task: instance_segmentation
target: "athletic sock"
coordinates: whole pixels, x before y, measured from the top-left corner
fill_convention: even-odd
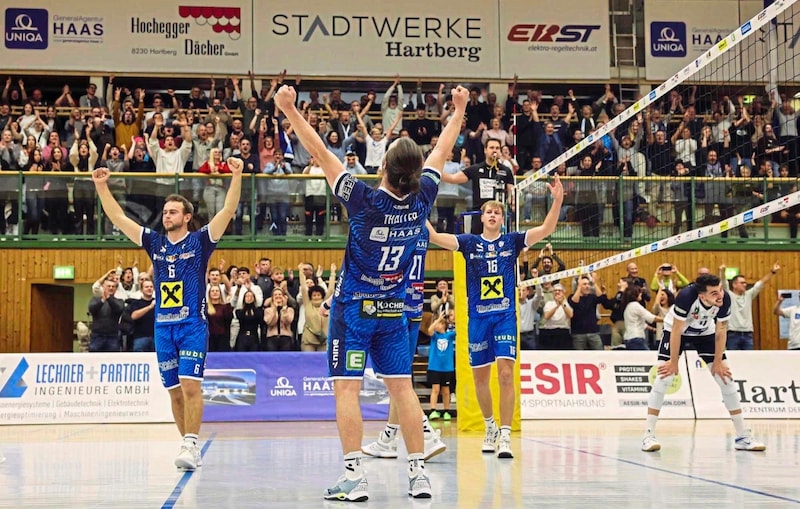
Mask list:
[[[391,424],[387,423],[381,435],[382,441],[386,443],[390,442],[396,438],[399,429],[399,425],[395,424]]]
[[[658,418],[658,416],[657,415],[649,414],[648,412],[646,422],[647,430],[646,430],[648,434],[654,434]]]
[[[363,469],[361,463],[362,453],[359,451],[344,454],[345,473],[348,480],[354,481],[363,477]]]
[[[745,426],[742,412],[731,416],[735,429],[737,437],[744,435],[745,431]]]
[[[424,414],[423,414],[422,418],[423,426],[423,431],[425,434],[429,434],[434,432],[434,431],[429,422],[428,416]]]

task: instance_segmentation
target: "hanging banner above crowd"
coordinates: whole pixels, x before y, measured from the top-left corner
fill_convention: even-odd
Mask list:
[[[777,48],[782,53],[776,57],[781,62],[792,59],[784,53],[788,48],[793,50],[791,23],[782,23],[781,20],[792,14],[780,14],[778,21],[777,42],[770,42],[766,35],[772,25],[763,26],[755,34],[746,22],[764,9],[764,3],[759,0],[732,2],[725,0],[649,0],[645,9],[646,79],[659,81],[667,79],[692,61],[699,61],[710,48],[720,43],[729,34],[736,31],[735,37],[745,39],[723,57],[705,68],[697,77],[697,81],[738,82],[769,81],[770,67],[778,71],[777,60],[772,64],[765,58],[769,47]],[[797,75],[787,78],[785,68],[781,79],[796,79]]]
[[[308,0],[299,4],[248,0],[196,0],[191,2],[147,0],[134,3],[70,3],[68,7],[55,0],[15,1],[2,9],[5,66],[9,69],[95,73],[242,75],[251,69],[258,75],[275,75],[286,68],[290,75],[312,76],[433,78],[438,79],[510,80],[516,73],[523,79],[552,80],[565,79],[608,80],[610,51],[608,6],[606,0],[585,0],[574,5],[544,0],[532,11],[529,4],[516,0],[467,0],[457,6],[421,0],[367,4],[353,0],[334,2]]]
[[[250,0],[227,0],[223,2],[200,0],[184,3],[171,1],[143,0],[132,3],[120,2],[93,3],[81,2],[67,4],[54,0],[34,0],[12,2],[2,11],[5,65],[26,70],[57,71],[169,73],[240,73],[252,63],[252,9]]]
[[[607,0],[583,0],[579,2],[564,2],[556,0],[540,0],[533,9],[529,3],[517,1],[500,0],[500,50],[501,76],[508,77],[516,74],[522,79],[573,79],[608,80],[610,71],[609,12]]]
[[[254,69],[258,73],[273,74],[284,68],[302,75],[366,76],[392,76],[396,74],[413,77],[453,76],[495,77],[499,74],[497,20],[498,2],[483,2],[475,0],[459,3],[457,9],[448,3],[419,0],[368,3],[351,1],[333,2],[317,0],[290,3],[255,1],[253,19],[258,21],[255,37]]]

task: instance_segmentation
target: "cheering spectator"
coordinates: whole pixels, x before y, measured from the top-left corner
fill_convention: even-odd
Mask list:
[[[323,178],[305,179],[305,236],[311,237],[313,228],[318,241],[322,241],[321,237],[324,232],[326,209],[326,182]],[[316,160],[312,155],[309,165],[303,171],[303,175],[312,175],[324,177],[323,169],[317,165]],[[334,131],[331,134],[338,136]]]
[[[221,285],[210,283],[207,292],[207,311],[209,327],[209,351],[215,351],[226,352],[231,350],[230,337],[230,326],[233,316],[233,310],[226,298]]]
[[[235,350],[241,352],[246,352],[263,350],[261,345],[262,341],[264,314],[263,309],[256,304],[256,298],[252,289],[244,290],[241,309],[237,309],[235,313],[239,324],[239,329],[235,345]]]
[[[133,299],[128,302],[128,309],[130,316],[134,323],[134,328],[131,336],[133,339],[133,352],[155,352],[154,337],[155,309],[154,284],[151,279],[144,279],[141,284],[142,299]]]
[[[89,352],[119,352],[121,345],[118,324],[124,308],[123,301],[114,297],[117,287],[117,281],[109,276],[103,280],[101,296],[92,296],[87,309],[92,317]]]
[[[663,322],[663,317],[650,313],[644,306],[642,300],[642,288],[635,285],[629,285],[624,292],[621,305],[624,310],[623,316],[624,316],[625,329],[623,338],[625,348],[629,350],[648,350],[645,330],[648,323],[652,323]]]
[[[276,286],[273,290],[272,297],[264,309],[263,320],[266,325],[266,333],[265,346],[267,351],[289,351],[293,349],[293,339],[295,334],[292,328],[295,316],[295,310],[292,306],[288,305],[287,296],[283,288]]]
[[[101,108],[106,106],[105,101],[102,97],[96,95],[97,86],[93,83],[90,83],[86,89],[86,94],[79,97],[79,104],[80,108]]]
[[[315,284],[313,279],[307,278],[306,273],[306,264],[300,264],[299,269],[300,287],[304,316],[305,320],[301,335],[300,346],[301,351],[326,351],[328,334],[328,320],[323,319],[319,309],[325,301],[332,296],[336,281],[336,266],[332,264],[330,270],[330,276],[326,291],[322,286]]]
[[[540,325],[539,336],[538,349],[547,350],[571,350],[573,345],[572,339],[570,333],[570,321],[575,313],[566,298],[563,285],[557,284],[552,286],[552,290],[553,300],[548,300],[546,296],[542,317],[544,322]]]

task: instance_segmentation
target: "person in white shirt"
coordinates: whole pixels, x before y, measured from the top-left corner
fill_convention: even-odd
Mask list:
[[[648,350],[645,331],[648,323],[662,322],[663,318],[652,313],[645,308],[642,301],[642,288],[637,285],[632,284],[627,286],[623,293],[621,306],[624,310],[623,314],[625,326],[623,336],[623,343],[626,350]]]
[[[726,265],[720,265],[720,277],[723,281],[723,288],[730,294],[732,303],[731,316],[728,327],[726,345],[726,350],[753,350],[753,329],[752,306],[753,302],[765,285],[782,268],[776,261],[771,271],[766,274],[748,290],[745,276],[740,274],[736,276],[729,282],[724,277]]]
[[[775,315],[789,319],[789,339],[787,347],[787,350],[800,351],[800,305],[798,305],[780,308],[785,296],[780,294],[773,308],[773,312]]]
[[[357,115],[358,124],[364,136],[364,140],[367,149],[364,167],[369,174],[377,174],[377,170],[382,166],[387,147],[392,137],[392,133],[402,119],[401,115],[397,116],[394,121],[384,134],[378,126],[373,126],[369,132],[363,120],[363,115],[366,114],[366,109]]]
[[[543,322],[540,327],[537,348],[541,350],[572,350],[572,340],[570,332],[570,321],[573,315],[573,310],[566,297],[564,288],[560,283],[553,286],[553,300],[545,303],[543,310]]]

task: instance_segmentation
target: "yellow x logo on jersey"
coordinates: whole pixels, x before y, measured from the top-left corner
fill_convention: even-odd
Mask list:
[[[184,286],[180,280],[175,282],[163,282],[160,286],[160,308],[166,308],[183,307],[183,290]]]
[[[500,274],[496,276],[490,276],[481,278],[481,299],[494,299],[502,297],[503,293],[503,278]]]

